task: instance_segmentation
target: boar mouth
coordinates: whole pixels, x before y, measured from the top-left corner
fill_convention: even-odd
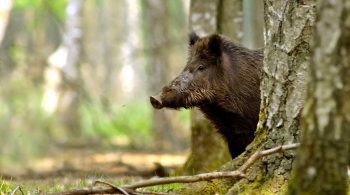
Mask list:
[[[210,90],[204,90],[206,89],[198,90],[198,89],[190,91],[190,90],[185,91],[181,91],[180,94],[174,94],[170,93],[171,95],[167,94],[172,91],[166,88],[161,92],[161,93],[155,96],[150,96],[150,102],[153,108],[157,109],[161,109],[165,107],[167,108],[178,109],[182,108],[189,109],[198,106],[202,106],[203,104],[207,104],[211,102],[214,96],[214,92]],[[163,96],[167,97],[168,98],[163,98]]]
[[[160,95],[161,94],[154,96],[150,96],[150,101],[153,107],[153,108],[158,109],[162,109],[164,107],[161,100]]]

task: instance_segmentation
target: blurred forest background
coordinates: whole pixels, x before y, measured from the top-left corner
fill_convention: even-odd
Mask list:
[[[187,45],[189,0],[151,0],[147,1],[139,0],[0,0],[0,7],[0,166],[0,170],[8,172],[21,172],[34,158],[53,155],[56,148],[69,147],[84,147],[114,150],[130,149],[154,151],[182,151],[188,147],[190,134],[190,119],[188,111],[177,112],[164,110],[154,112],[149,103],[149,95],[157,93],[161,86],[180,72],[186,61]]]

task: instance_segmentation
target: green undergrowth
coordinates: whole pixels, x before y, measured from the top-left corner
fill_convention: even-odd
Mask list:
[[[11,194],[15,190],[19,193],[19,189],[16,190],[16,188],[20,187],[24,194],[41,194],[52,193],[63,192],[76,189],[80,189],[92,186],[93,182],[97,180],[107,182],[115,186],[120,186],[133,183],[137,180],[131,177],[117,178],[106,178],[102,177],[96,178],[92,177],[88,178],[88,177],[83,179],[65,178],[55,178],[43,180],[34,180],[16,181],[12,181],[4,180],[0,179],[0,195],[7,194]],[[183,184],[173,183],[175,184],[171,184],[161,185],[143,188],[138,189],[138,191],[143,192],[175,192],[183,187]],[[103,184],[97,184],[102,187],[107,187]]]
[[[151,135],[151,127],[152,123],[151,116],[151,109],[148,102],[139,100],[135,101],[129,102],[122,104],[116,104],[110,105],[107,109],[102,105],[98,103],[88,103],[82,104],[80,108],[82,129],[85,135],[92,137],[96,135],[99,135],[105,138],[118,137],[127,137],[132,144],[137,145],[141,145],[145,144],[150,141]]]
[[[83,188],[91,186],[94,181],[98,180],[107,182],[117,186],[134,183],[136,179],[131,177],[117,178],[111,178],[100,176],[95,176],[93,177],[86,177],[82,179],[71,178],[67,177],[63,178],[55,178],[43,180],[30,180],[16,181],[0,179],[0,195],[7,194],[11,194],[16,188],[20,187],[24,194],[42,194],[60,192]],[[257,185],[252,183],[244,189],[231,189],[229,193],[228,192],[229,185],[226,185],[223,180],[215,180],[211,182],[201,182],[189,184],[181,184],[177,183],[141,188],[137,190],[141,192],[170,193],[186,195],[201,194],[201,195],[212,194],[238,194],[261,195],[283,194],[286,192],[287,182],[284,183],[277,192],[273,190],[275,185],[275,181],[271,181],[262,185],[261,184]],[[348,195],[350,195],[350,188],[348,188]],[[350,177],[349,179],[349,187],[350,185]]]
[[[152,127],[152,115],[153,109],[147,99],[139,99],[122,103],[113,103],[107,107],[100,103],[94,102],[82,103],[80,108],[81,120],[81,124],[84,135],[89,137],[93,137],[97,135],[107,139],[107,140],[116,137],[121,137],[126,138],[128,143],[134,148],[144,148],[147,144],[149,146],[152,141],[153,134]],[[184,128],[189,127],[190,121],[189,110],[182,110],[175,113],[176,114],[180,124],[180,128]]]
[[[8,194],[12,192],[16,187],[16,185],[10,182],[0,179],[0,191],[1,195],[4,194]]]
[[[175,183],[171,184],[168,184],[155,186],[143,188],[138,190],[138,191],[143,192],[174,192],[182,188],[183,186],[183,184]]]
[[[86,177],[82,179],[76,178],[65,177],[63,178],[53,178],[42,180],[44,179],[30,180],[12,181],[0,179],[0,195],[7,194],[11,194],[16,189],[16,194],[20,194],[18,187],[22,190],[24,194],[43,194],[52,193],[63,192],[76,189],[80,189],[92,186],[94,181],[104,181],[112,184],[116,186],[127,184],[134,182],[134,178],[130,177],[120,178],[94,177]],[[103,184],[97,184],[102,187],[103,187]]]

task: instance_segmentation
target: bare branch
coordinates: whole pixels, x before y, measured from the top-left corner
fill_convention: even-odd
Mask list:
[[[65,192],[57,193],[51,193],[51,195],[81,195],[98,194],[121,194],[123,193],[114,188],[109,187],[106,189],[100,189],[88,188],[73,190]]]
[[[298,143],[292,143],[294,144],[290,144],[278,146],[273,148],[261,151],[258,151],[256,152],[251,156],[249,158],[238,170],[244,173],[250,167],[259,159],[262,157],[276,153],[281,152],[282,152],[293,149],[297,148],[300,144]]]
[[[292,144],[282,145],[277,147],[265,150],[255,152],[254,154],[250,156],[246,162],[237,170],[226,172],[213,172],[200,174],[192,176],[183,176],[163,178],[155,178],[147,180],[141,181],[131,184],[117,187],[109,183],[104,182],[100,181],[96,181],[95,183],[102,183],[108,186],[108,189],[88,189],[74,190],[69,192],[57,193],[54,195],[74,195],[97,194],[111,194],[115,193],[124,194],[130,194],[141,193],[136,191],[136,189],[146,187],[166,184],[175,183],[192,183],[202,181],[210,181],[214,179],[235,178],[245,178],[245,173],[249,167],[251,167],[257,160],[261,158],[272,154],[294,149],[301,145],[298,143],[294,143]]]
[[[180,176],[176,177],[160,178],[156,178],[137,182],[133,184],[127,185],[122,186],[122,188],[130,189],[134,189],[151,186],[166,184],[175,183],[192,183],[202,181],[209,181],[215,179],[222,178],[220,179],[227,178],[231,178],[233,177],[242,178],[245,176],[239,171],[232,171],[228,172],[215,172],[200,174],[192,176]]]
[[[120,187],[115,186],[112,184],[107,182],[96,180],[93,185],[99,184],[103,184],[108,186],[113,189],[115,189],[120,192],[124,195],[129,195],[129,193],[127,191]]]

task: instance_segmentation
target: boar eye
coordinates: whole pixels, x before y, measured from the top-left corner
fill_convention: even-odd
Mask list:
[[[200,71],[204,70],[206,68],[202,65],[199,65],[197,69]]]

